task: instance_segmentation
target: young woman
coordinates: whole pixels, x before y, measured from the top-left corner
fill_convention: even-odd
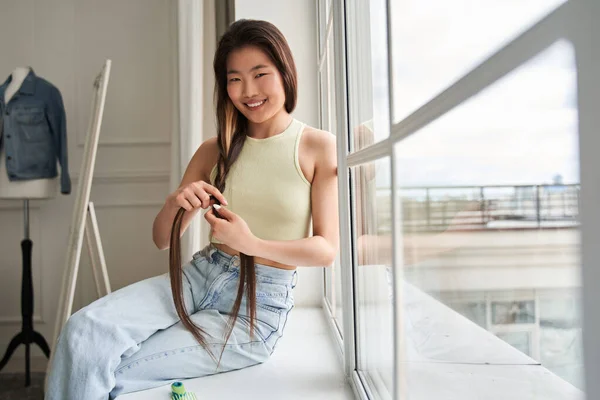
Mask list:
[[[171,248],[171,273],[144,280],[116,291],[88,305],[71,316],[62,331],[55,347],[45,398],[49,400],[103,400],[125,393],[168,384],[175,380],[202,376],[243,368],[267,361],[281,336],[292,306],[297,266],[331,266],[338,250],[337,169],[335,135],[308,126],[292,117],[297,97],[296,68],[287,41],[276,27],[266,21],[240,20],[231,25],[220,41],[214,59],[218,127],[217,136],[206,141],[199,147],[189,164],[178,189],[169,196],[154,222],[152,238],[159,249]],[[208,210],[203,216],[211,226],[210,243],[182,267],[178,264],[179,238],[200,209]],[[313,235],[308,238],[312,216]]]

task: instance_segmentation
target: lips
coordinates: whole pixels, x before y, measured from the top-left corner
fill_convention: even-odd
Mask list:
[[[267,99],[260,101],[255,101],[248,103],[243,103],[251,110],[256,110],[260,108],[266,103]]]

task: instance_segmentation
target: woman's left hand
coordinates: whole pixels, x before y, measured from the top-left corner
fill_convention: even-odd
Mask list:
[[[217,212],[222,218],[217,217],[212,206],[209,211],[204,214],[204,217],[211,226],[211,233],[214,238],[235,250],[248,255],[252,255],[252,251],[256,238],[253,234],[243,218],[221,205]]]

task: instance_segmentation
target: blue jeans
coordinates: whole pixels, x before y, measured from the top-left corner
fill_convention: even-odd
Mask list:
[[[68,319],[59,336],[48,378],[45,400],[107,400],[122,394],[169,384],[176,380],[199,377],[243,368],[264,362],[269,358],[282,334],[288,315],[294,304],[292,291],[297,271],[280,269],[256,263],[256,331],[251,341],[249,333],[249,317],[244,296],[237,321],[224,351],[218,370],[213,359],[182,324],[175,310],[168,273],[138,282],[108,294],[76,312]],[[227,321],[236,297],[239,280],[239,256],[231,256],[210,244],[194,255],[192,260],[183,267],[183,290],[186,310],[193,322],[206,332],[205,338],[217,360],[223,346]]]

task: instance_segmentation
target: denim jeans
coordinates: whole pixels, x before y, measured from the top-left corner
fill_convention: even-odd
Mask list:
[[[278,341],[282,336],[289,312],[294,304],[292,290],[295,285],[296,271],[280,269],[256,263],[256,330],[251,341],[249,333],[249,318],[244,295],[237,321],[223,353],[219,368],[207,352],[181,323],[175,310],[168,273],[138,282],[108,294],[76,312],[68,319],[59,336],[48,378],[45,400],[101,400],[112,399],[121,394],[167,385],[176,380],[198,377],[239,369],[265,362],[273,352]],[[183,287],[185,307],[193,322],[204,330],[206,339],[213,354],[218,358],[223,347],[227,321],[237,294],[240,258],[226,254],[210,244],[194,255],[192,260],[183,266]]]

